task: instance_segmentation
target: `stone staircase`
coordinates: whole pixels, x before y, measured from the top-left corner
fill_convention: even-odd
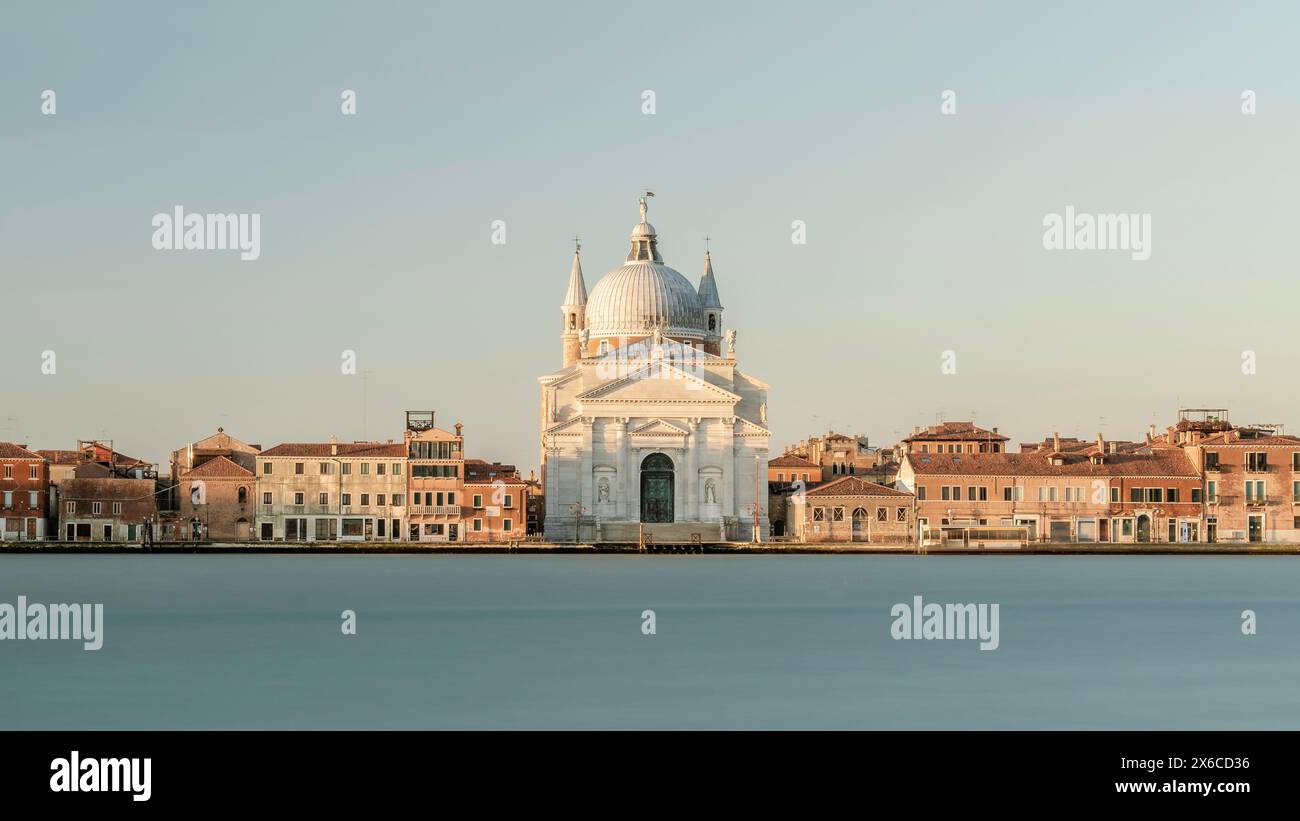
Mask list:
[[[640,528],[644,527],[646,542],[658,545],[689,545],[695,541],[694,536],[698,535],[698,541],[702,544],[717,544],[722,542],[720,522],[674,522],[639,525],[638,523],[601,523],[599,543],[639,544]]]

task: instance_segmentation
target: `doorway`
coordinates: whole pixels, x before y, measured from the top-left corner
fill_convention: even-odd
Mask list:
[[[674,521],[674,487],[675,483],[674,466],[670,457],[661,453],[655,453],[648,456],[641,464],[640,491],[641,509],[640,521],[646,523],[669,523]]]
[[[864,542],[869,540],[867,512],[862,508],[855,508],[852,514],[852,541],[857,542]]]
[[[1263,542],[1263,515],[1250,515],[1248,518],[1248,540],[1251,542]]]
[[[1144,543],[1150,542],[1151,538],[1151,521],[1149,516],[1142,514],[1137,517],[1137,541]]]

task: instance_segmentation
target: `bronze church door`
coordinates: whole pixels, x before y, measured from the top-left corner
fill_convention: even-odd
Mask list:
[[[672,460],[663,453],[655,453],[647,457],[641,464],[640,490],[641,512],[640,521],[646,523],[666,523],[674,521],[674,466]]]

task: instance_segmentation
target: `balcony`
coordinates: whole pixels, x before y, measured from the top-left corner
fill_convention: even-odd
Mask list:
[[[413,515],[448,516],[457,517],[461,515],[462,506],[458,505],[446,505],[442,506],[412,506],[408,508],[408,514]]]

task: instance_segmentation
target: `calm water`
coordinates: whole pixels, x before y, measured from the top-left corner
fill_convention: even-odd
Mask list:
[[[1300,728],[1300,559],[1291,557],[531,556],[0,556],[0,601],[104,602],[107,622],[104,649],[88,653],[73,641],[0,641],[0,728]],[[890,606],[919,594],[934,602],[999,602],[1001,648],[984,653],[971,641],[893,641]],[[1258,612],[1258,635],[1242,636],[1239,613],[1248,608]],[[358,612],[357,636],[341,635],[340,611]],[[657,636],[641,635],[641,611],[656,610]]]

